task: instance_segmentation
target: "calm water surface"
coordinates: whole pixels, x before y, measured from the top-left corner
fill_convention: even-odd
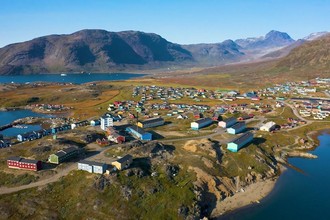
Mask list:
[[[0,126],[10,123],[18,119],[28,117],[44,117],[49,118],[54,116],[50,115],[38,113],[36,113],[30,110],[17,110],[13,111],[0,111]],[[0,134],[2,134],[5,136],[15,136],[18,134],[27,132],[41,129],[41,125],[21,125],[27,128],[11,128],[1,131],[0,130]]]
[[[319,136],[320,144],[312,153],[318,156],[318,159],[313,159],[293,158],[289,159],[290,163],[304,171],[304,173],[300,173],[294,170],[289,169],[281,175],[273,192],[259,204],[252,207],[244,208],[224,218],[218,218],[221,219],[258,220],[292,220],[296,219],[303,220],[310,220],[314,219],[321,220],[330,220],[330,134],[323,134]]]
[[[0,76],[0,83],[18,83],[41,82],[51,82],[72,83],[79,84],[96,81],[103,81],[124,80],[144,76],[145,74],[118,73],[105,73],[99,74],[95,73],[87,74],[89,73],[86,73],[82,74],[66,74],[66,76],[61,76],[61,74],[48,74],[26,75],[3,76]]]

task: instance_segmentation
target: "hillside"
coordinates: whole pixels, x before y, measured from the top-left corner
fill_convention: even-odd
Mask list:
[[[278,62],[277,67],[285,67],[289,69],[289,70],[300,69],[300,70],[307,69],[324,70],[328,70],[330,66],[330,35],[326,35],[326,36],[313,41],[308,42],[294,49],[284,58]]]
[[[185,50],[179,45],[169,42],[158,35],[134,31],[114,32],[109,32],[102,30],[83,30],[67,35],[53,35],[37,38],[26,42],[9,45],[0,49],[0,74],[21,74],[34,73],[57,72],[65,71],[69,72],[92,71],[101,72],[122,69],[128,69],[135,66],[161,66],[161,63],[170,62],[175,62],[192,61],[193,59],[189,51]]]

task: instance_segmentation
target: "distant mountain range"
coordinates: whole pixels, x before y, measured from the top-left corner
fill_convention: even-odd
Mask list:
[[[25,42],[8,45],[0,49],[0,74],[24,74],[58,72],[99,72],[140,70],[173,67],[171,66],[203,66],[220,65],[245,61],[265,59],[272,59],[287,55],[292,49],[301,45],[306,41],[314,40],[326,34],[328,32],[320,32],[311,35],[302,40],[296,41],[291,38],[287,33],[276,31],[271,31],[262,37],[233,40],[227,40],[221,43],[181,45],[170,42],[156,34],[136,31],[110,32],[103,30],[82,30],[72,34],[64,35],[51,35],[38,38]]]

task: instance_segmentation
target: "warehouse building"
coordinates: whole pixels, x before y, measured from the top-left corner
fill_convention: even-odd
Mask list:
[[[207,126],[213,123],[213,120],[210,118],[204,118],[197,120],[198,121],[191,122],[191,128],[194,130],[199,130],[199,129]]]
[[[227,148],[229,151],[236,152],[247,144],[251,142],[253,139],[253,134],[251,132],[247,132],[245,133],[239,137],[233,140],[227,144]]]
[[[137,126],[131,126],[126,128],[126,131],[137,138],[141,140],[152,140],[152,134],[145,131],[141,128]]]
[[[105,172],[107,168],[107,164],[103,163],[96,162],[94,161],[82,160],[78,162],[78,170],[82,170],[86,171],[90,173],[96,173],[101,174],[105,173]]]
[[[231,127],[229,128],[227,128],[227,133],[232,134],[237,134],[245,130],[246,128],[245,122],[239,122],[235,124]]]
[[[276,123],[272,121],[268,122],[260,127],[261,132],[262,131],[266,131],[269,132],[275,129]]]
[[[159,117],[155,118],[151,118],[146,120],[142,122],[139,121],[137,124],[137,126],[143,128],[147,128],[159,126],[163,125],[165,122],[163,118]]]
[[[218,125],[219,126],[223,128],[227,128],[232,126],[233,125],[237,122],[236,118],[230,117],[232,118],[229,118],[219,122]]]

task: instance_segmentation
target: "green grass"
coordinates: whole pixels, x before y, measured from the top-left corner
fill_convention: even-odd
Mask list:
[[[0,171],[0,186],[14,187],[15,186],[26,185],[30,183],[34,182],[38,180],[38,177],[35,176],[27,173],[17,175],[5,173],[5,172]],[[29,171],[32,172],[34,171]]]

